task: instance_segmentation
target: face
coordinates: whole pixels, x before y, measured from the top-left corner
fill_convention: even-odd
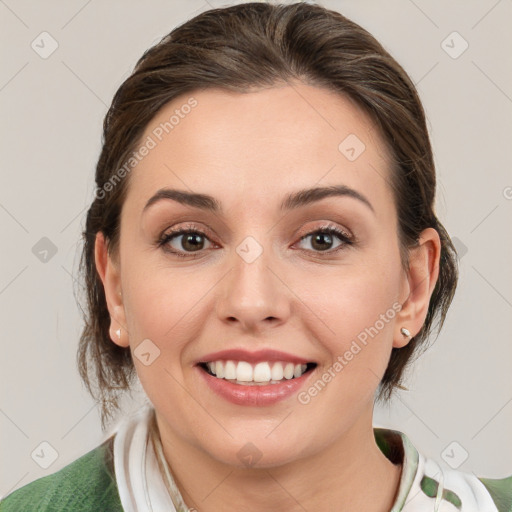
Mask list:
[[[212,89],[181,97],[164,107],[148,126],[142,140],[156,143],[131,172],[128,193],[122,209],[119,262],[109,261],[105,281],[110,310],[124,330],[119,345],[130,346],[140,381],[156,410],[162,436],[175,445],[187,446],[217,461],[240,466],[246,450],[260,466],[283,465],[319,452],[371,426],[374,394],[386,368],[392,347],[403,345],[398,312],[411,288],[400,263],[396,211],[391,187],[389,158],[382,140],[368,117],[349,100],[324,89],[298,84],[239,94]],[[210,196],[214,199],[184,203],[172,192],[153,198],[163,188]],[[192,96],[197,101],[166,134],[161,127]],[[305,194],[294,196],[299,190],[338,186],[338,195]]]

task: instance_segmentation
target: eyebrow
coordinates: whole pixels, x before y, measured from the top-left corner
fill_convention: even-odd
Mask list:
[[[289,194],[285,197],[280,206],[280,211],[289,211],[321,200],[328,197],[342,196],[354,198],[365,204],[375,215],[375,211],[369,200],[363,195],[357,191],[344,185],[334,185],[336,186],[318,187],[299,190]],[[166,188],[158,190],[147,202],[143,210],[142,214],[152,205],[162,200],[172,200],[188,206],[216,213],[222,213],[222,207],[215,197],[205,194],[188,192],[181,190]]]

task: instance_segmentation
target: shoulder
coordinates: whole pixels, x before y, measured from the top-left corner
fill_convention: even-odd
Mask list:
[[[423,471],[419,475],[419,488],[424,499],[432,500],[445,506],[451,505],[461,512],[469,511],[490,512],[512,512],[512,475],[504,478],[495,479],[479,477],[473,474],[450,468],[440,464],[430,459],[424,459]]]
[[[512,474],[511,476],[499,479],[492,479],[480,477],[479,480],[485,487],[491,496],[499,512],[512,512]]]
[[[381,450],[391,462],[395,463],[401,462],[403,469],[397,497],[391,512],[412,512],[442,510],[451,510],[461,512],[512,512],[512,476],[497,479],[480,477],[457,469],[445,463],[426,457],[418,451],[405,433],[395,430],[376,427],[374,431],[376,442]],[[453,458],[453,450],[446,457]]]
[[[38,479],[16,490],[3,499],[0,503],[0,512],[20,512],[36,510],[42,512],[76,511],[85,512],[100,510],[112,512],[123,512],[117,488],[113,463],[113,435],[103,443],[58,471],[54,473]]]

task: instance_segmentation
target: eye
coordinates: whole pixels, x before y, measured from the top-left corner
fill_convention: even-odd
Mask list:
[[[193,258],[201,256],[202,252],[205,248],[205,240],[211,244],[215,245],[210,239],[205,232],[192,225],[170,230],[163,234],[157,242],[158,247],[162,247],[165,251],[170,253],[179,257],[184,257]],[[312,249],[300,249],[308,252],[312,252],[322,255],[325,253],[330,255],[339,251],[355,243],[354,239],[346,232],[334,225],[329,224],[316,229],[301,237],[299,242],[302,242],[312,237],[311,242]],[[332,249],[335,237],[339,240],[339,244]]]
[[[312,237],[311,242],[314,252],[328,252],[329,255],[345,248],[345,247],[354,243],[353,239],[345,232],[336,226],[328,225],[317,229],[301,237],[301,242],[311,237]],[[339,245],[333,249],[329,246],[332,246],[334,238],[338,238],[340,241]]]
[[[205,244],[204,240],[211,242],[207,235],[202,231],[195,228],[182,227],[163,234],[158,241],[158,246],[164,248],[164,250],[181,257],[197,257],[192,253],[196,252],[200,253],[204,249]]]

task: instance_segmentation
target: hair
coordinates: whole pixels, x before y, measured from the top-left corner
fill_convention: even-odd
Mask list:
[[[178,96],[200,90],[215,88],[242,93],[295,81],[333,91],[356,103],[376,125],[392,156],[390,180],[397,212],[397,227],[402,266],[408,269],[408,249],[417,245],[421,231],[429,227],[436,229],[441,241],[439,272],[422,329],[402,348],[393,348],[387,368],[379,386],[377,400],[389,401],[395,388],[406,389],[402,384],[405,370],[435,327],[439,333],[454,295],[458,278],[457,253],[445,229],[436,216],[434,209],[436,186],[435,166],[423,108],[415,87],[405,71],[370,33],[339,13],[319,6],[301,2],[287,5],[253,2],[208,10],[177,27],[142,55],[131,74],[120,86],[104,119],[102,147],[95,173],[96,193],[87,214],[79,272],[85,283],[87,305],[83,312],[85,324],[80,338],[77,359],[80,376],[94,399],[101,404],[102,426],[119,406],[119,394],[131,388],[135,374],[130,348],[117,346],[109,337],[110,316],[107,307],[103,284],[95,266],[95,241],[97,232],[102,232],[107,242],[109,256],[115,259],[119,257],[120,216],[129,183],[128,176],[112,186],[113,179],[138,146],[147,125],[161,108]]]

